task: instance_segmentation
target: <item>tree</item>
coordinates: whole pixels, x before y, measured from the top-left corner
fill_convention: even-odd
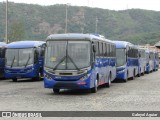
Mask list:
[[[11,25],[10,30],[8,35],[9,41],[10,42],[19,41],[23,39],[24,39],[25,33],[24,28],[24,24],[21,23],[23,22],[21,22],[15,21],[17,22],[13,22]]]

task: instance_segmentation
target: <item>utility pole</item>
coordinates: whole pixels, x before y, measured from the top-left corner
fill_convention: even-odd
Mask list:
[[[95,33],[97,33],[97,28],[98,24],[97,26],[98,22],[98,19],[96,15],[96,20],[95,29]]]
[[[81,33],[84,33],[84,26],[85,22],[84,24],[85,21],[84,10],[83,8],[83,13],[82,17],[83,19],[81,27]]]
[[[66,13],[65,26],[65,33],[67,33],[67,29],[68,19],[68,7],[69,3],[67,3],[66,6]]]
[[[8,43],[8,0],[6,0],[6,26],[5,39],[6,43]]]

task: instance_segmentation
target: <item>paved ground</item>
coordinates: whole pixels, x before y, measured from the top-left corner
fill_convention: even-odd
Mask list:
[[[28,111],[32,110],[39,111],[84,111],[112,111],[154,111],[160,111],[160,69],[158,72],[154,72],[150,74],[145,74],[145,76],[138,77],[134,80],[130,80],[126,83],[119,83],[117,82],[112,84],[110,88],[99,88],[97,93],[91,93],[88,91],[68,91],[66,90],[57,95],[52,93],[52,89],[45,89],[43,86],[43,81],[39,81],[23,80],[17,82],[13,82],[10,80],[0,80],[0,111],[15,111],[13,110],[20,111]]]

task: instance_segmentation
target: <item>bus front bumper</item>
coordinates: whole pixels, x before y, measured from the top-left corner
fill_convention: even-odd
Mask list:
[[[67,80],[69,81],[58,81],[51,79],[53,80],[48,80],[48,79],[44,77],[44,87],[46,88],[50,88],[54,89],[52,88],[61,89],[89,89],[90,88],[90,84],[88,78],[87,80],[83,80],[71,81]]]
[[[8,70],[9,69],[5,70],[5,77],[9,79],[12,78],[18,78],[16,79],[25,78],[32,78],[37,76],[37,75],[34,70],[33,71],[30,67],[30,69],[18,71]]]

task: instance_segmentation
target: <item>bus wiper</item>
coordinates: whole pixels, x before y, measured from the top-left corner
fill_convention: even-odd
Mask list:
[[[68,57],[76,68],[78,70],[80,70],[71,57],[68,55]]]
[[[25,69],[26,67],[27,66],[29,61],[31,57],[30,58],[30,53],[27,61],[25,65]]]
[[[13,59],[12,58],[11,68],[12,68],[14,63],[15,57],[15,55]]]
[[[53,69],[54,70],[58,69],[57,68],[60,64],[61,63],[66,59],[66,56],[64,56],[60,61]]]

